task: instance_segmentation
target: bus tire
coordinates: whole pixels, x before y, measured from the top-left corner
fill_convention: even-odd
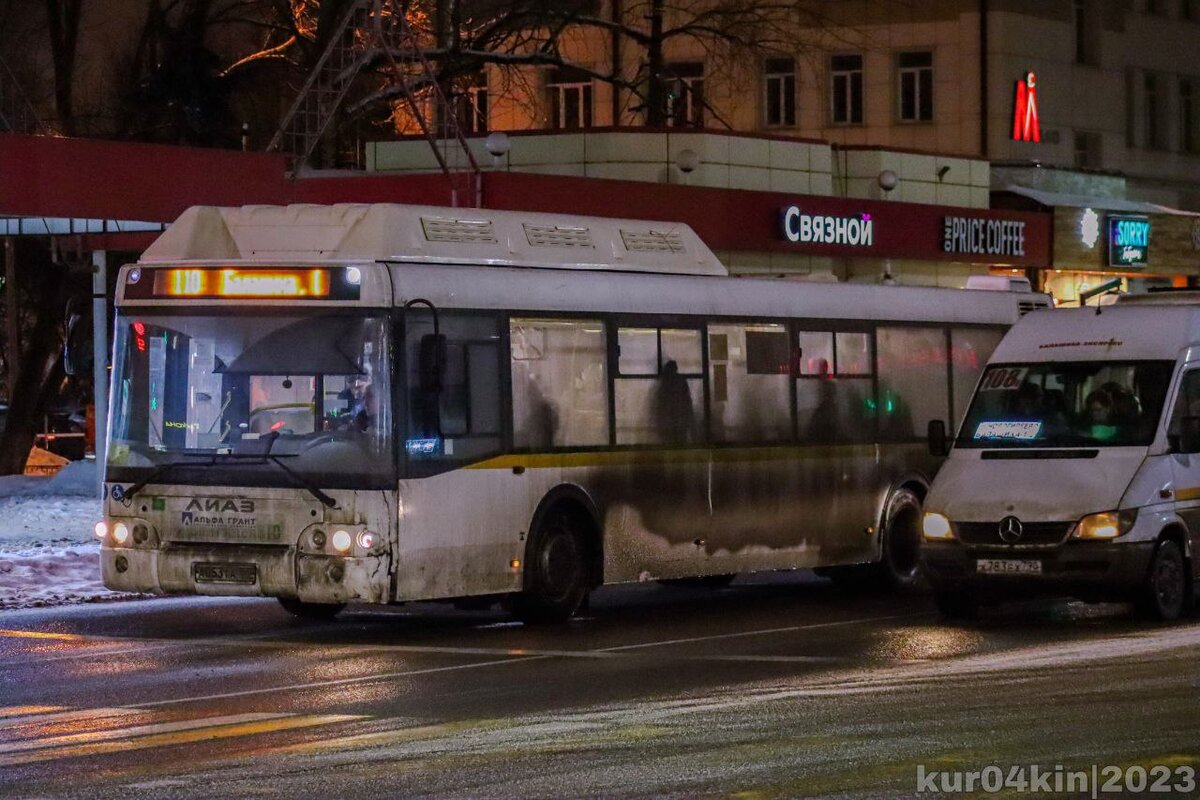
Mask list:
[[[1188,587],[1185,562],[1179,545],[1171,539],[1164,539],[1157,546],[1146,578],[1137,601],[1138,610],[1143,616],[1160,621],[1171,621],[1179,618],[1188,602]]]
[[[933,596],[935,604],[940,615],[943,619],[957,621],[971,621],[978,617],[980,602],[974,594],[968,591],[957,591],[935,590]]]
[[[704,589],[714,590],[726,587],[731,584],[737,576],[736,574],[718,574],[696,577],[662,579],[657,582],[663,585],[685,588]]]
[[[331,620],[345,608],[345,603],[318,603],[306,602],[291,598],[278,597],[278,601],[284,610],[296,617],[308,620],[326,621]]]
[[[566,621],[585,605],[590,587],[588,551],[584,537],[565,513],[555,513],[541,526],[530,546],[526,562],[525,587],[512,601],[512,611],[517,618],[528,624],[560,623]]]
[[[910,590],[920,585],[921,579],[919,558],[920,554],[922,502],[916,493],[905,487],[891,493],[884,518],[882,533],[882,555],[877,572],[886,588],[901,590]]]

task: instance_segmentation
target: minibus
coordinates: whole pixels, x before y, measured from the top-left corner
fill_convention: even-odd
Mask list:
[[[1173,619],[1194,605],[1194,551],[1200,543],[1200,292],[1177,292],[1124,297],[1110,306],[1032,312],[1012,327],[990,357],[965,416],[952,442],[940,431],[931,431],[931,449],[950,451],[927,496],[923,519],[922,566],[941,612],[949,618],[973,617],[981,605],[1039,594],[1065,595],[1088,601],[1133,601],[1150,618]]]

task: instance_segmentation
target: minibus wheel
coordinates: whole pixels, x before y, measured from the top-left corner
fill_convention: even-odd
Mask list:
[[[284,610],[298,618],[312,620],[331,620],[346,607],[344,603],[318,603],[306,602],[291,598],[279,597],[278,601]]]
[[[553,516],[543,524],[531,544],[526,561],[525,589],[512,600],[512,609],[515,617],[529,624],[565,622],[585,604],[589,590],[588,551],[584,537],[566,514],[559,513]]]
[[[1168,621],[1177,619],[1183,611],[1188,599],[1188,588],[1184,559],[1178,544],[1170,539],[1165,539],[1158,544],[1138,602],[1138,606],[1143,615],[1157,620]]]
[[[920,498],[910,489],[902,488],[894,491],[890,497],[885,516],[882,545],[882,559],[879,566],[885,583],[896,589],[911,589],[920,583],[920,553],[922,504]]]

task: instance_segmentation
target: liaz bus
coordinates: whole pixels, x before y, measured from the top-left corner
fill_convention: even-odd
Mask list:
[[[674,579],[717,585],[742,572],[819,567],[836,578],[909,584],[916,576],[922,502],[938,462],[925,442],[926,427],[958,420],[992,348],[1025,308],[1046,302],[1041,295],[731,278],[692,230],[680,224],[396,205],[191,208],[119,277],[106,469],[105,519],[98,525],[105,585],[135,592],[273,596],[298,616],[333,616],[347,603],[507,600],[521,619],[546,621],[567,619],[601,584]]]

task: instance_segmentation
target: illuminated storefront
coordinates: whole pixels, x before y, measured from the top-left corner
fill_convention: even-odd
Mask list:
[[[1120,203],[1121,208],[1058,206],[1054,208],[1053,255],[1052,269],[1042,274],[1042,286],[1061,304],[1075,304],[1082,293],[1116,277],[1122,278],[1122,291],[1138,292],[1157,287],[1182,287],[1195,284],[1200,278],[1200,215],[1162,210],[1147,204]]]

